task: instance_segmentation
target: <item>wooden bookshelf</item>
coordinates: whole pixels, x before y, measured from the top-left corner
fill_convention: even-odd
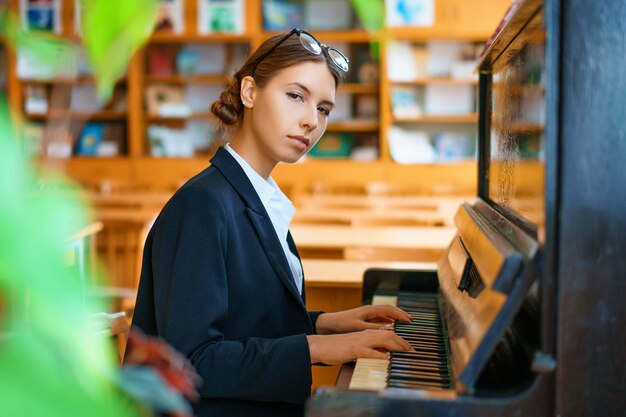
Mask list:
[[[274,174],[275,180],[287,188],[305,188],[315,181],[323,180],[332,183],[375,181],[392,181],[402,183],[418,183],[426,194],[458,185],[471,195],[475,190],[475,161],[463,161],[458,163],[401,165],[394,162],[390,156],[387,133],[391,125],[463,125],[476,126],[476,113],[447,116],[424,115],[418,118],[394,118],[389,100],[391,89],[398,86],[422,88],[431,84],[476,86],[474,79],[454,79],[450,77],[428,77],[409,82],[392,82],[387,78],[386,55],[389,43],[395,41],[422,43],[432,40],[454,40],[480,43],[490,36],[509,5],[511,0],[436,0],[435,25],[427,28],[384,28],[375,32],[368,32],[360,28],[335,30],[310,30],[320,41],[358,54],[350,56],[352,69],[337,92],[353,96],[354,103],[361,96],[373,95],[378,101],[378,116],[329,122],[328,131],[353,133],[356,140],[370,141],[375,137],[378,156],[376,160],[364,162],[349,159],[327,160],[319,158],[306,158],[303,162],[288,166],[280,165]],[[132,57],[126,77],[118,81],[119,88],[126,88],[126,111],[104,110],[91,113],[54,109],[43,115],[25,115],[24,110],[25,89],[28,85],[41,84],[61,88],[71,88],[77,85],[95,83],[92,76],[46,80],[19,79],[16,70],[16,56],[10,53],[7,86],[11,106],[20,119],[46,122],[59,119],[123,123],[126,127],[126,153],[112,158],[83,157],[73,156],[66,160],[54,160],[54,166],[62,165],[67,173],[82,183],[94,186],[110,178],[157,188],[172,188],[207,165],[210,156],[201,154],[188,158],[152,158],[146,131],[150,125],[183,126],[189,122],[208,122],[211,118],[208,110],[192,112],[189,117],[167,117],[149,113],[146,104],[146,87],[162,84],[185,88],[196,85],[215,86],[226,85],[232,68],[227,65],[222,73],[182,75],[175,71],[167,75],[151,74],[147,53],[149,48],[180,48],[185,45],[225,45],[228,64],[234,59],[239,47],[250,51],[272,35],[285,32],[263,29],[263,0],[246,0],[244,33],[200,34],[197,28],[197,0],[182,0],[184,26],[181,33],[156,33],[151,36],[146,46]],[[360,82],[357,76],[361,54],[369,50],[370,42],[379,46],[378,80],[374,82]],[[74,0],[62,0],[62,34],[50,34],[50,38],[78,42],[74,27]],[[19,0],[11,0],[12,9],[18,11]]]

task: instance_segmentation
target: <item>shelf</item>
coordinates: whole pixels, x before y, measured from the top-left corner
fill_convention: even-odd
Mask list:
[[[411,118],[394,118],[392,123],[434,123],[465,124],[476,123],[478,120],[478,113],[469,113],[471,114],[447,115],[423,115],[419,117]]]
[[[224,75],[197,74],[195,75],[145,75],[145,82],[150,83],[160,83],[183,84],[203,83],[210,84],[223,84],[227,83],[229,78]]]
[[[377,32],[368,32],[356,29],[357,30],[335,30],[331,31],[311,30],[311,33],[321,42],[336,42],[359,43],[368,43],[374,41],[378,41],[381,35]],[[273,36],[281,34],[286,34],[289,30],[287,29],[283,31],[271,31],[263,33],[263,38],[267,39]]]
[[[329,122],[327,126],[327,131],[338,131],[361,132],[374,132],[379,130],[380,126],[378,120],[347,120],[343,121]]]
[[[436,29],[425,27],[405,27],[401,28],[389,28],[388,31],[389,37],[394,40],[408,41],[413,42],[426,42],[434,40],[448,40],[474,42],[485,42],[490,36],[492,32],[480,31],[446,30]]]
[[[114,120],[126,120],[127,116],[127,112],[123,111],[105,110],[89,113],[81,113],[80,111],[64,110],[55,110],[45,114],[24,114],[25,118],[32,120],[64,119],[105,121]]]
[[[206,120],[213,119],[216,117],[211,113],[194,113],[189,115],[183,116],[165,116],[150,114],[146,118],[148,122],[177,122],[189,120]]]
[[[24,78],[18,80],[25,84],[94,84],[97,82],[93,76],[78,76],[76,77],[58,77],[54,78],[44,79]],[[127,82],[127,78],[124,77],[117,80],[115,84],[122,84]]]
[[[419,86],[431,84],[458,85],[478,85],[478,79],[464,79],[448,77],[430,77],[426,78],[417,79],[412,81],[390,81],[391,86]]]
[[[225,33],[205,34],[188,34],[184,33],[180,34],[158,33],[156,34],[152,34],[148,41],[151,43],[184,43],[188,42],[199,43],[203,42],[212,43],[218,43],[222,42],[227,43],[247,43],[251,42],[253,37],[248,34]]]
[[[377,84],[371,84],[349,83],[344,83],[339,85],[337,92],[343,93],[360,94],[379,94],[379,88]]]

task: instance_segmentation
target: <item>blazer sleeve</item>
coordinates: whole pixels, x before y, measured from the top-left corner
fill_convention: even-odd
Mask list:
[[[324,314],[324,311],[316,311],[314,312],[308,312],[310,318],[313,325],[313,328],[316,334],[317,334],[317,330],[316,325],[317,320],[321,314]]]
[[[164,211],[156,226],[150,259],[153,271],[156,324],[160,335],[175,348],[187,356],[204,382],[199,391],[202,397],[208,397],[303,403],[310,394],[311,383],[310,354],[305,334],[275,339],[249,338],[243,341],[226,341],[223,332],[229,315],[227,270],[225,265],[226,253],[227,213],[217,194],[201,186],[190,186],[180,190]]]

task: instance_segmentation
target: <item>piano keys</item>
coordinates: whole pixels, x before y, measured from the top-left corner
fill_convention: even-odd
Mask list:
[[[453,380],[449,360],[449,349],[446,329],[441,314],[441,307],[438,293],[414,293],[404,292],[394,296],[375,296],[372,305],[395,305],[411,314],[412,318],[410,323],[395,322],[392,331],[404,338],[413,348],[414,352],[390,352],[390,359],[372,359],[362,358],[357,360],[350,383],[349,388],[356,390],[380,390],[386,388],[415,388],[437,390],[450,390],[453,384]]]

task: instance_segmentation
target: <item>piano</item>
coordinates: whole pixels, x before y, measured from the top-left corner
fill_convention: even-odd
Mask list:
[[[414,352],[391,352],[388,360],[359,360],[342,368],[336,386],[318,389],[305,406],[308,417],[509,416],[626,416],[626,308],[626,202],[626,35],[621,24],[626,20],[624,2],[598,2],[594,0],[515,0],[483,51],[479,61],[478,193],[474,202],[461,204],[454,217],[456,233],[434,271],[371,269],[364,274],[363,303],[398,305],[412,314],[412,323],[395,323],[393,330],[413,344]]]

